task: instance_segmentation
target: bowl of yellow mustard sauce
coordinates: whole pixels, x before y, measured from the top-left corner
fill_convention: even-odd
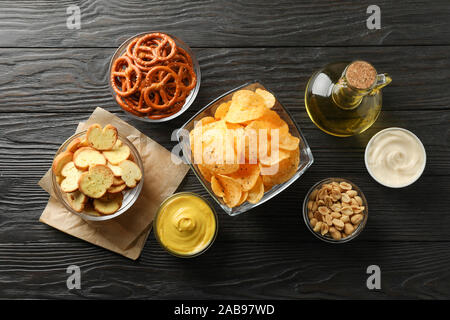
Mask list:
[[[181,192],[173,195],[166,199],[161,205],[157,212],[154,223],[154,229],[155,237],[163,248],[172,255],[185,258],[198,256],[206,251],[212,244],[217,236],[218,224],[217,214],[211,205],[202,197],[193,193],[187,192]]]

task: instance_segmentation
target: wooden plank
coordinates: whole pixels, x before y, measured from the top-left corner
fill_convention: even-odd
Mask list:
[[[390,47],[304,48],[194,49],[195,53],[199,59],[202,73],[202,81],[199,95],[187,114],[191,115],[219,95],[248,81],[258,79],[275,92],[280,100],[291,110],[304,112],[304,90],[309,78],[316,70],[333,61],[365,59],[373,63],[379,72],[387,72],[393,77],[393,83],[384,89],[384,101],[383,110],[437,110],[450,110],[450,91],[442,89],[442,84],[450,81],[450,56],[447,46],[437,47]],[[3,76],[0,80],[0,113],[19,112],[91,112],[97,105],[112,111],[120,110],[110,92],[108,81],[108,68],[113,49],[94,49],[0,49],[0,72]]]
[[[115,47],[129,37],[141,32],[159,30],[175,34],[193,47],[318,46],[383,45],[410,45],[449,44],[450,34],[450,3],[445,0],[435,0],[432,5],[427,2],[417,0],[399,1],[380,0],[375,3],[381,10],[381,30],[369,30],[365,24],[369,16],[366,11],[371,2],[333,1],[322,0],[311,2],[288,1],[276,2],[267,0],[261,1],[174,1],[130,2],[100,0],[94,1],[29,1],[1,1],[0,6],[0,47]],[[81,29],[68,29],[66,22],[69,16],[66,12],[68,6],[78,4],[81,11]]]
[[[334,246],[321,243],[274,243],[270,242],[236,243],[223,246],[216,244],[205,254],[195,259],[181,260],[167,254],[155,242],[147,244],[141,258],[135,263],[105,250],[83,243],[29,243],[24,245],[0,244],[0,298],[78,298],[165,299],[258,299],[266,298],[279,299],[342,299],[346,298],[395,299],[448,299],[450,272],[450,254],[447,243],[374,243]],[[381,291],[369,291],[366,286],[366,268],[373,263],[381,267]],[[66,285],[67,276],[66,268],[73,263],[81,268],[81,289],[68,291]]]
[[[358,241],[450,241],[450,235],[444,227],[450,223],[450,216],[443,214],[450,205],[448,178],[450,172],[448,140],[436,138],[435,132],[443,132],[448,129],[449,115],[442,116],[439,112],[418,111],[413,113],[400,111],[384,111],[376,124],[360,136],[344,139],[332,137],[323,133],[315,127],[304,112],[296,112],[296,116],[312,148],[315,162],[305,175],[280,196],[240,217],[232,218],[223,215],[221,222],[223,232],[230,241],[279,241],[280,230],[283,230],[283,240],[315,241],[305,228],[301,215],[301,205],[307,190],[317,181],[332,176],[349,178],[361,187],[369,201],[370,213],[369,224]],[[38,113],[25,114],[13,113],[0,117],[0,169],[2,173],[0,201],[0,209],[3,213],[0,219],[0,243],[10,242],[19,243],[25,239],[16,235],[18,230],[34,230],[26,236],[30,239],[51,239],[55,234],[36,222],[48,199],[48,195],[37,186],[37,182],[50,166],[55,152],[61,143],[73,133],[77,123],[88,118],[84,114]],[[371,136],[381,129],[395,125],[404,126],[417,134],[426,146],[428,163],[425,173],[418,183],[406,189],[392,190],[378,185],[367,173],[363,161],[364,148]],[[180,124],[175,122],[151,127],[138,121],[129,121],[135,126],[170,150],[175,146],[175,142],[170,140],[170,133]],[[191,171],[179,190],[196,192],[209,197]]]

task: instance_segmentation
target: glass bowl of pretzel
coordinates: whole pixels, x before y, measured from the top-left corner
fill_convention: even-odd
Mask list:
[[[174,36],[166,33],[158,32],[145,32],[136,35],[123,42],[114,54],[111,60],[109,70],[109,82],[111,91],[118,105],[127,113],[133,117],[146,122],[164,122],[175,118],[188,109],[195,99],[199,90],[201,80],[200,67],[198,62],[188,45]]]
[[[112,219],[119,216],[128,210],[138,198],[143,187],[144,167],[139,153],[133,143],[124,136],[113,126],[109,124],[103,128],[98,124],[93,124],[87,130],[74,134],[63,143],[58,150],[53,161],[51,172],[53,191],[56,197],[68,211],[79,216],[85,220],[94,221],[103,221]]]

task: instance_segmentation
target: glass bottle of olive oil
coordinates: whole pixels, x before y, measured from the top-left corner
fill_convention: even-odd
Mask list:
[[[367,62],[363,61],[356,61],[352,62],[339,62],[330,64],[317,71],[309,80],[305,93],[305,101],[306,109],[313,123],[326,133],[341,137],[346,137],[361,133],[370,127],[376,120],[381,110],[382,102],[382,95],[380,89],[389,84],[393,80],[386,74],[378,74],[373,66]]]

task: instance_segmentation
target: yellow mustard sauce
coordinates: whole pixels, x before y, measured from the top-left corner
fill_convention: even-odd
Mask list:
[[[216,232],[216,220],[214,212],[204,200],[194,195],[188,194],[179,194],[167,200],[160,209],[156,222],[156,232],[160,242],[167,249],[175,254],[188,256],[193,255],[202,251],[210,244],[214,237]]]

